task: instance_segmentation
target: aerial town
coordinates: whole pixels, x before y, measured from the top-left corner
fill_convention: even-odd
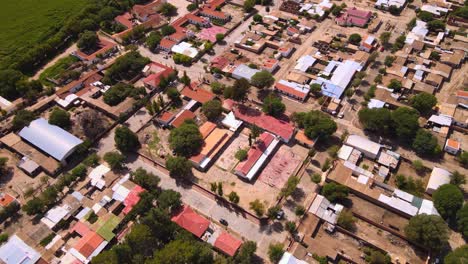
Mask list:
[[[287,264],[326,263],[385,264],[468,264],[468,62],[468,0],[56,0],[4,0],[0,12],[0,220],[0,264],[229,264],[272,263]]]

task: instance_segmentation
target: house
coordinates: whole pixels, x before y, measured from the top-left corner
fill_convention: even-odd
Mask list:
[[[373,49],[377,47],[377,41],[375,37],[370,35],[368,35],[364,37],[359,47],[359,49],[367,52],[371,52]]]
[[[33,177],[34,176],[38,174],[40,170],[40,166],[34,161],[26,156],[25,156],[19,161],[17,166],[28,175]]]
[[[210,221],[196,213],[192,208],[187,205],[185,205],[179,213],[170,219],[174,222],[200,239],[208,229],[210,225]]]
[[[217,11],[214,9],[208,7],[204,7],[200,10],[199,14],[202,16],[208,17],[208,18],[225,22],[229,21],[231,17],[230,14],[224,13],[226,12]]]
[[[112,188],[113,194],[111,198],[122,203],[124,207],[122,210],[123,214],[127,215],[140,200],[140,194],[146,190],[129,180],[130,176],[131,175],[127,174],[115,184]]]
[[[459,68],[464,61],[465,59],[465,51],[461,50],[456,50],[452,52],[447,54],[445,53],[440,57],[439,61],[448,65],[454,68]]]
[[[288,27],[286,30],[286,31],[289,36],[293,36],[297,34],[300,34],[300,30],[294,27]]]
[[[186,120],[192,120],[196,118],[195,114],[192,111],[188,110],[182,110],[175,116],[170,124],[174,127],[176,128],[181,126]]]
[[[383,146],[379,144],[360,136],[356,135],[350,135],[346,140],[345,144],[354,148],[360,151],[367,157],[373,160],[376,159],[379,154],[382,147]]]
[[[344,209],[344,206],[340,204],[335,204],[331,203],[328,199],[323,196],[318,194],[313,201],[309,209],[309,213],[311,213],[315,215],[321,219],[333,225],[336,225],[337,223],[340,212]]]
[[[279,66],[279,61],[276,59],[266,59],[265,61],[264,59],[262,66],[261,66],[263,70],[265,70],[271,73],[275,71]]]
[[[208,27],[210,26],[210,22],[208,19],[201,17],[198,16],[191,13],[187,14],[184,16],[187,18],[188,22],[194,25],[200,26],[203,27]]]
[[[267,132],[263,132],[249,150],[247,155],[247,159],[241,162],[236,166],[235,170],[235,174],[241,177],[250,181],[254,178],[256,174],[260,171],[269,158],[276,149],[280,141],[272,134]]]
[[[229,141],[233,134],[231,131],[224,129],[218,128],[215,123],[209,122],[205,122],[199,129],[202,135],[203,139],[203,145],[201,150],[199,154],[191,157],[190,159],[197,169],[204,171],[212,164],[219,152],[226,144]]]
[[[440,186],[450,183],[451,177],[452,174],[448,171],[444,169],[438,167],[434,167],[432,171],[427,185],[426,190],[427,193],[432,195]]]
[[[279,264],[307,264],[308,262],[301,260],[300,260],[295,257],[290,253],[285,251],[282,257],[279,262]]]
[[[363,27],[369,22],[371,17],[372,17],[372,12],[358,9],[356,7],[352,7],[347,10],[340,16],[335,19],[335,20],[338,25],[345,26],[354,26]]]
[[[2,263],[9,264],[35,264],[41,257],[40,253],[33,248],[28,245],[21,239],[16,235],[14,235],[9,238],[7,242],[3,244],[0,248],[0,259]]]
[[[295,139],[297,143],[307,148],[311,148],[315,145],[316,141],[316,140],[309,139],[306,135],[305,136],[304,130],[298,130],[295,136]]]
[[[159,84],[162,79],[165,78],[165,79],[170,78],[171,74],[175,73],[173,69],[169,67],[162,64],[155,62],[153,62],[147,65],[146,65],[142,71],[144,76],[146,76],[143,80],[144,85],[149,89],[155,89],[159,88]]]
[[[246,79],[250,82],[252,77],[257,73],[261,71],[260,70],[251,68],[248,66],[244,64],[239,64],[232,72],[232,77],[236,79],[242,79],[242,78]]]
[[[72,247],[68,252],[76,258],[83,263],[89,263],[93,257],[97,255],[107,246],[108,242],[98,234],[80,222],[77,222],[70,232],[73,234],[78,234],[79,238],[78,240]]]
[[[202,88],[203,84],[195,82],[194,82],[189,85],[190,86],[185,86],[181,91],[181,95],[192,100],[194,100],[200,103],[201,104],[203,104],[214,99],[215,95],[211,92],[207,90]]]
[[[193,59],[198,55],[198,50],[191,44],[187,42],[182,42],[173,46],[172,45],[171,51],[174,53],[182,54],[189,57]]]
[[[425,11],[430,13],[434,15],[436,17],[440,17],[448,13],[449,9],[437,6],[438,5],[427,4],[423,4],[421,7],[421,11]]]
[[[451,140],[450,138],[446,140],[446,143],[444,147],[444,151],[445,151],[453,155],[457,155],[459,152],[461,148],[461,145],[459,141],[452,139]]]
[[[99,43],[97,44],[97,48],[91,53],[87,53],[79,49],[75,50],[71,54],[76,57],[80,60],[88,64],[96,63],[100,61],[101,59],[99,58],[107,57],[118,49],[116,43],[103,39],[105,38],[99,37]]]
[[[310,55],[303,55],[303,56],[299,58],[296,65],[294,69],[303,72],[307,72],[310,67],[316,62],[316,59]]]
[[[233,108],[233,112],[236,118],[241,120],[251,125],[255,124],[259,127],[275,135],[280,138],[283,142],[287,143],[291,140],[293,136],[295,131],[294,126],[290,123],[284,120],[278,119],[274,117],[265,114],[255,109],[242,105],[237,105]]]
[[[232,257],[235,255],[242,244],[242,241],[233,237],[233,236],[226,232],[222,232],[217,238],[214,243],[214,247],[220,250],[224,253]]]
[[[68,132],[57,126],[49,124],[47,120],[40,118],[33,121],[19,132],[20,137],[62,163],[66,163],[66,158],[70,156],[83,141]]]
[[[145,5],[134,5],[131,11],[134,16],[139,20],[142,22],[145,22],[149,20],[153,15],[157,15],[157,13],[167,1],[168,0],[157,0]]]
[[[310,86],[284,80],[280,80],[275,84],[274,89],[274,90],[279,92],[294,99],[304,102],[308,95],[310,90]]]
[[[177,44],[175,41],[171,40],[168,38],[163,38],[159,44],[158,47],[158,49],[160,49],[167,53],[171,52],[172,47]]]
[[[374,3],[375,8],[380,9],[387,10],[392,6],[393,6],[399,9],[401,11],[406,3],[406,0],[377,0],[375,4]]]
[[[436,74],[432,73],[429,73],[424,80],[424,82],[438,89],[440,88],[444,80],[443,76]]]

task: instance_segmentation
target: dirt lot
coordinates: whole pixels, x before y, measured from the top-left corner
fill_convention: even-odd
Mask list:
[[[407,262],[412,264],[425,263],[426,255],[425,253],[417,249],[412,246],[407,242],[389,233],[361,220],[356,220],[356,229],[354,233],[359,237],[375,246],[387,251],[393,260],[399,259],[403,263]]]
[[[228,171],[229,171],[233,170],[236,165],[237,165],[238,161],[235,157],[235,153],[240,149],[243,149],[248,150],[249,146],[248,145],[248,137],[244,133],[240,133],[239,135],[233,138],[231,143],[230,144],[216,162],[215,165],[216,166],[223,170]]]
[[[221,10],[226,13],[231,15],[231,20],[223,26],[226,27],[224,28],[231,29],[232,28],[243,19],[244,15],[242,8],[229,4],[224,5]]]
[[[420,179],[423,183],[423,186],[426,187],[430,177],[431,172],[428,168],[424,173],[419,173],[414,169],[410,163],[403,161],[401,161],[397,171],[393,174],[388,182],[391,185],[396,187],[395,182],[395,176],[399,174],[405,175],[407,177],[411,177],[416,180],[416,179]]]
[[[15,155],[7,150],[3,149],[0,149],[0,157],[4,157],[8,158],[7,166],[8,170],[8,173],[0,179],[0,192],[5,192],[17,198],[21,204],[25,202],[25,193],[30,189],[34,191],[41,191],[46,179],[50,182],[54,180],[44,173],[40,173],[40,174],[33,178],[27,175],[15,165],[19,163],[19,158]]]
[[[169,142],[168,142],[170,131],[169,129],[165,129],[155,126],[151,124],[147,127],[139,132],[138,135],[139,139],[142,144],[142,146],[140,150],[142,154],[162,163],[165,163],[165,157],[171,154],[172,152],[169,146]]]
[[[352,211],[367,218],[372,221],[376,222],[394,229],[394,230],[403,234],[404,227],[408,224],[408,220],[390,211],[376,205],[358,197],[352,194],[347,197],[352,203]]]

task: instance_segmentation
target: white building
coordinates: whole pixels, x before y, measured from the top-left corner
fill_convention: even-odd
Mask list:
[[[298,59],[297,63],[294,69],[303,72],[307,72],[307,71],[316,61],[317,60],[313,57],[309,55],[304,55]]]
[[[382,147],[383,146],[366,138],[356,135],[350,135],[347,139],[345,143],[347,145],[359,150],[360,151],[367,157],[371,159],[375,159],[379,154]]]
[[[244,78],[248,80],[250,82],[252,77],[257,73],[261,71],[260,70],[251,68],[248,66],[244,64],[240,64],[234,69],[232,73],[232,77],[236,79],[240,79]]]
[[[285,252],[282,257],[280,261],[279,260],[279,264],[307,264],[307,262],[302,260],[300,260],[294,257],[291,253],[287,252]]]
[[[28,245],[16,235],[14,235],[9,238],[8,242],[7,242],[0,247],[0,259],[2,263],[11,264],[33,264],[37,262],[41,257],[40,253],[33,248]]]
[[[193,59],[194,58],[198,55],[198,51],[197,49],[193,47],[193,45],[187,42],[182,42],[180,43],[175,45],[171,48],[171,52],[185,55]]]
[[[387,10],[391,7],[389,6],[394,6],[398,8],[398,9],[402,9],[406,2],[406,0],[377,0],[377,1],[374,6],[375,6],[375,8]]]
[[[429,181],[427,185],[426,190],[427,193],[432,195],[433,191],[434,192],[442,185],[450,183],[451,177],[452,174],[448,171],[444,169],[436,167],[434,167],[431,173]]]
[[[426,4],[421,7],[421,11],[425,11],[431,13],[436,16],[439,17],[447,13],[448,13],[449,10],[447,8],[443,8],[436,5],[432,5]]]

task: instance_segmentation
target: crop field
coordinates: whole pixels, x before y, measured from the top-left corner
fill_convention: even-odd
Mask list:
[[[56,33],[63,25],[64,21],[76,12],[80,11],[82,7],[86,4],[88,0],[3,0],[0,10],[0,57],[7,56],[17,52],[23,52],[32,46],[45,40]]]

